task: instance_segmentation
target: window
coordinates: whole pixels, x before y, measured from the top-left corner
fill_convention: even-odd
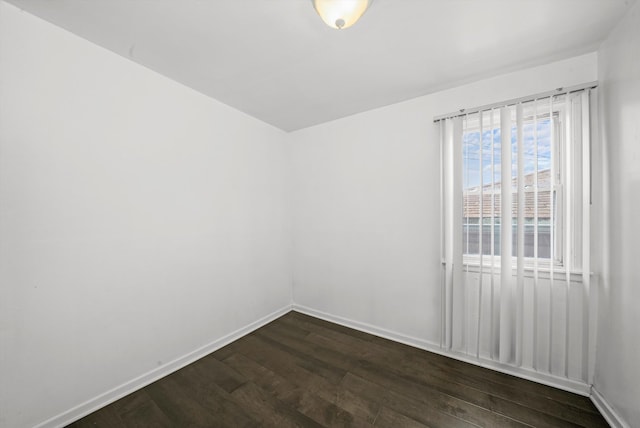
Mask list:
[[[462,120],[463,131],[462,135],[463,251],[466,263],[478,262],[482,251],[483,256],[501,256],[501,196],[503,182],[509,183],[511,190],[512,205],[511,213],[512,257],[518,257],[518,203],[523,200],[524,257],[530,261],[535,258],[554,262],[557,267],[564,264],[564,255],[570,252],[569,246],[579,250],[580,215],[576,193],[580,192],[581,170],[581,146],[572,142],[580,140],[577,127],[580,121],[580,106],[576,105],[575,96],[569,94],[522,104],[522,149],[518,145],[519,134],[516,109],[510,109],[511,121],[511,171],[502,174],[501,119],[499,110],[489,110],[464,116]],[[518,186],[518,155],[523,157],[521,178],[524,185]],[[580,255],[576,254],[573,265],[579,265]],[[519,194],[519,188],[523,193],[523,199]]]
[[[558,331],[564,330],[564,376],[568,376],[569,355],[576,352],[569,339],[577,334],[570,324],[576,310],[584,314],[590,282],[590,117],[592,85],[588,84],[562,92],[557,91],[470,112],[456,113],[436,119],[440,124],[441,178],[442,322],[442,346],[479,358],[483,355],[502,364],[538,368],[543,348],[547,352],[546,365],[552,371],[552,348],[558,345]],[[580,300],[572,300],[578,289],[585,291]],[[539,340],[544,340],[545,347],[538,347]],[[580,281],[582,287],[572,287]]]

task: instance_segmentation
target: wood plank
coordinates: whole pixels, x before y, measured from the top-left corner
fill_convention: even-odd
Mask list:
[[[430,403],[439,405],[438,410],[453,416],[463,418],[469,422],[482,425],[521,426],[530,422],[545,423],[549,426],[570,426],[557,418],[544,415],[530,415],[530,419],[517,421],[505,415],[501,415],[493,409],[485,407],[484,409],[478,407],[478,403],[491,403],[493,399],[490,395],[458,383],[453,382],[449,379],[442,379],[426,370],[428,374],[429,388],[420,390],[420,385],[425,383],[420,379],[411,378],[409,374],[403,374],[395,372],[393,366],[376,365],[370,361],[375,359],[376,353],[369,353],[368,360],[366,356],[361,358],[358,365],[354,367],[354,372],[365,377],[369,374],[379,381],[381,372],[387,371],[389,376],[394,377],[398,375],[405,376],[396,378],[395,387],[403,387],[402,391],[405,395],[416,394],[430,397]],[[334,353],[348,352],[363,356],[362,349],[350,347],[343,343],[334,344],[333,349]],[[498,398],[497,402],[501,409],[506,409],[510,412],[521,414],[522,406]],[[308,353],[315,352],[319,359],[321,354],[318,347],[307,350]],[[402,365],[403,370],[407,368],[406,359],[399,359],[396,361]],[[324,345],[331,346],[331,340],[324,340]],[[303,344],[293,345],[300,349],[305,346]],[[310,333],[309,338],[316,337]],[[410,384],[417,381],[417,384]]]
[[[271,395],[266,392],[252,382],[248,382],[233,392],[232,396],[259,421],[262,426],[285,427],[322,427],[322,425]]]
[[[99,426],[106,428],[112,428],[121,427],[125,424],[115,411],[113,407],[107,406],[94,412],[79,420],[69,425],[69,427],[78,428],[86,428]]]
[[[149,395],[171,422],[175,426],[210,427],[217,427],[221,425],[218,419],[197,401],[192,398],[176,381],[175,377],[168,376],[146,387],[146,391]]]
[[[306,368],[328,379],[339,381],[353,365],[357,364],[357,358],[347,352],[342,352],[338,353],[308,341],[303,341],[290,338],[278,330],[272,329],[259,332],[259,337],[263,340],[286,351],[286,352],[296,356],[303,360],[307,366]]]
[[[558,402],[567,404],[592,413],[600,414],[589,398],[577,394],[567,393],[564,391],[545,385],[464,362],[426,351],[382,338],[374,336],[371,342],[400,349],[412,356],[419,361],[429,361],[445,368],[453,374],[463,377],[471,376],[482,381],[487,381],[497,385],[503,385],[512,387],[532,394],[536,394]]]
[[[182,369],[74,423],[73,427],[183,426],[198,427],[316,426],[333,427],[395,426],[420,427],[575,427],[605,427],[606,422],[587,398],[397,343],[302,314],[291,312]]]
[[[266,367],[283,377],[296,386],[315,392],[320,396],[328,400],[333,399],[338,392],[338,383],[329,381],[329,380],[299,365],[300,361],[297,357],[287,353],[280,349],[275,348],[268,343],[255,336],[248,336],[243,339],[242,348],[242,354],[249,358]]]
[[[247,381],[247,379],[224,363],[215,358],[203,358],[190,365],[194,368],[203,373],[206,373],[208,378],[225,391],[230,393]]]
[[[236,402],[227,390],[226,390],[217,383],[218,380],[216,374],[208,371],[206,366],[202,365],[189,365],[179,372],[179,376],[171,376],[175,381],[189,397],[212,415],[216,420],[216,426],[254,427],[259,426],[258,422],[249,415],[241,405]]]
[[[523,424],[540,427],[574,427],[579,425],[565,421],[557,417],[538,412],[517,404],[466,386],[432,377],[425,381],[416,379],[406,374],[398,374],[397,371],[367,362],[363,362],[363,364],[354,369],[353,373],[392,390],[406,397],[440,396],[446,406],[451,406],[451,410],[459,417],[481,426],[491,426],[493,420],[497,418],[501,420],[500,425],[509,426],[515,426]],[[472,407],[463,406],[462,401],[476,406]],[[478,409],[477,413],[468,410],[473,408]],[[449,401],[450,397],[456,399],[454,403]]]
[[[592,405],[584,407],[580,400],[569,403],[556,400],[559,391],[566,397],[566,393],[547,387],[543,390],[533,391],[522,386],[532,382],[524,381],[518,385],[494,382],[492,377],[477,376],[477,371],[462,371],[455,368],[468,369],[472,365],[445,358],[424,358],[430,353],[412,348],[409,353],[400,353],[389,348],[395,348],[397,344],[390,341],[384,341],[385,347],[374,352],[377,345],[373,343],[350,337],[340,332],[330,331],[323,326],[319,329],[311,327],[314,332],[307,336],[307,340],[317,344],[328,342],[322,338],[324,335],[336,340],[340,340],[351,352],[355,352],[376,363],[386,365],[395,360],[403,361],[403,371],[418,376],[426,373],[446,378],[446,381],[451,381],[466,385],[503,399],[508,400],[535,410],[553,415],[565,420],[589,427],[601,427],[603,420]],[[481,374],[492,371],[480,368]],[[296,320],[297,324],[305,326],[304,322]],[[500,377],[512,377],[497,372]],[[554,394],[549,394],[551,389]]]
[[[503,426],[523,426],[523,424],[481,408],[458,397],[443,393],[434,388],[420,390],[423,403],[430,406],[436,411],[442,412],[452,416],[466,420],[472,423],[485,423],[489,421],[493,424],[499,424]],[[367,377],[367,369],[371,360],[366,360],[366,356],[361,358],[355,361],[355,358],[350,373],[344,378],[348,378],[352,373],[356,373],[363,377]],[[357,349],[352,349],[341,344],[333,342],[326,338],[322,338],[322,343],[336,353],[346,352],[359,354]],[[374,371],[386,370],[390,376],[395,376],[394,369],[379,365]],[[400,364],[404,369],[405,365],[405,360],[397,360],[395,364]],[[379,373],[371,373],[373,378],[379,379]],[[323,353],[317,352],[318,348],[313,348],[317,356]],[[401,383],[406,381],[400,379]]]
[[[467,427],[478,426],[473,424],[448,413],[443,411],[443,407],[436,403],[432,403],[421,397],[413,397],[405,396],[380,384],[351,373],[344,377],[342,387],[348,391],[353,391],[355,395],[365,397],[371,400],[380,400],[385,408],[387,407],[399,414],[403,415],[428,426],[437,427]]]
[[[361,332],[356,335],[350,335],[347,327],[334,324],[299,313],[292,312],[276,321],[286,323],[293,323],[297,326],[347,344],[357,341],[370,347],[369,352],[374,352],[375,345],[379,344],[387,352],[395,353],[395,358],[400,358],[407,354],[418,360],[422,364],[433,364],[444,368],[453,376],[463,379],[471,376],[481,381],[487,381],[499,385],[509,386],[533,394],[537,394],[557,402],[568,404],[579,409],[600,415],[598,411],[589,398],[575,394],[568,394],[564,391],[534,382],[449,358],[376,336]]]
[[[376,420],[374,425],[378,427],[393,428],[401,427],[406,428],[424,428],[429,426],[420,423],[412,419],[394,411],[386,407],[383,407],[380,412]]]
[[[242,355],[235,354],[223,361],[248,378],[261,388],[286,404],[291,406],[302,413],[325,426],[367,426],[368,424],[364,419],[346,410],[345,406],[341,406],[342,401],[337,398],[335,402],[331,402],[309,391],[292,384],[288,380]]]

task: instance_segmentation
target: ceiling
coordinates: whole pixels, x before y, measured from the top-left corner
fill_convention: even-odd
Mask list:
[[[316,14],[309,0],[7,0],[18,7],[261,120],[287,131],[295,130],[493,75],[593,51],[636,0],[376,0],[358,23],[349,29],[339,31],[327,27]]]

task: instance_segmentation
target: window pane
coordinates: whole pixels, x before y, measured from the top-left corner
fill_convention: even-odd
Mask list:
[[[501,230],[500,224],[501,208],[501,190],[503,174],[508,179],[512,194],[512,239],[513,256],[517,256],[517,223],[518,201],[517,164],[518,160],[517,133],[514,114],[511,140],[512,150],[512,168],[505,175],[501,169],[501,149],[499,119],[499,114],[494,112],[492,124],[490,111],[467,119],[466,130],[463,136],[463,246],[464,254],[479,255],[481,240],[483,256],[492,254],[500,256]],[[536,218],[537,216],[537,257],[549,259],[551,255],[552,241],[551,233],[552,213],[552,206],[557,204],[550,171],[552,157],[551,148],[551,138],[552,126],[548,111],[544,112],[542,108],[537,109],[532,102],[524,107],[523,136],[523,151],[525,206],[524,247],[525,257],[535,257]],[[484,120],[480,136],[480,119]],[[553,159],[554,164],[559,165],[558,159]],[[482,157],[479,151],[482,144]],[[554,236],[552,240],[556,241],[558,237]],[[559,128],[556,121],[554,127]]]

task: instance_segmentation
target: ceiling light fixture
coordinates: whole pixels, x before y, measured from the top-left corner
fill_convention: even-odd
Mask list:
[[[353,25],[365,12],[373,0],[312,0],[315,9],[324,22],[329,26],[336,29],[344,29]]]

